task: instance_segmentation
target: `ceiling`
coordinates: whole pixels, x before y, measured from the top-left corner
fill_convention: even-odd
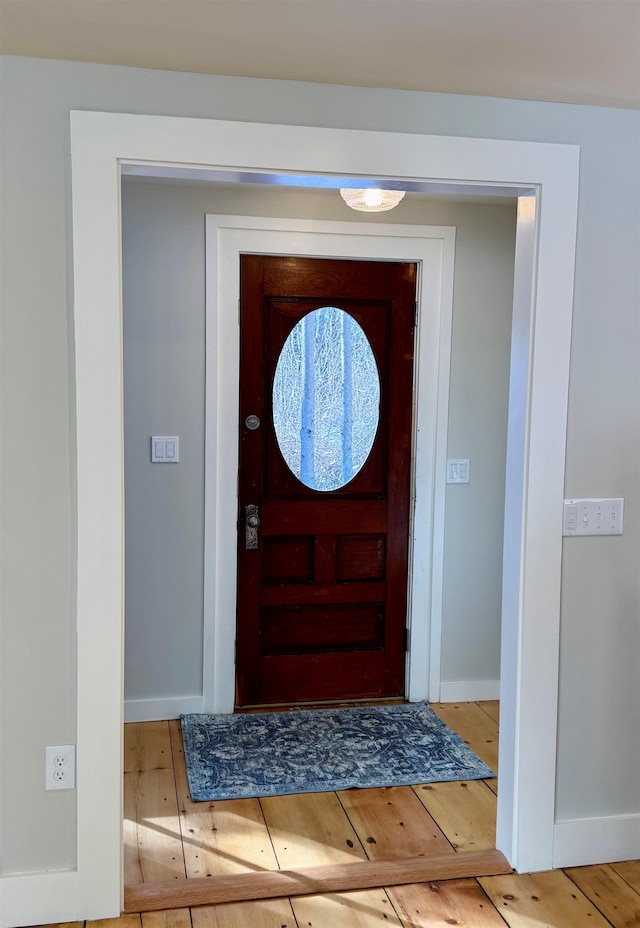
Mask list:
[[[84,61],[149,68],[411,90],[456,93],[640,109],[640,0],[0,0],[0,51],[5,54]]]

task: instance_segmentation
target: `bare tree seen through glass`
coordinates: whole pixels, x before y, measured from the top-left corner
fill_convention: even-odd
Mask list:
[[[309,313],[298,322],[286,340],[276,366],[273,389],[273,420],[279,447],[288,466],[303,484],[317,490],[330,491],[346,485],[362,467],[373,445],[379,419],[380,385],[375,358],[365,333],[353,317],[337,307],[327,306]]]

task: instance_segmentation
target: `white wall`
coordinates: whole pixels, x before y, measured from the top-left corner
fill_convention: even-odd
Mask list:
[[[125,701],[138,718],[166,711],[166,700],[177,700],[171,707],[176,714],[183,708],[180,700],[201,693],[202,633],[204,394],[204,216],[206,212],[350,220],[355,217],[335,192],[307,193],[252,186],[233,190],[211,186],[126,181],[123,190],[124,341],[125,385],[126,591]],[[450,418],[450,455],[473,457],[473,480],[468,486],[447,486],[446,546],[443,615],[443,681],[499,680],[502,534],[515,218],[513,204],[485,205],[407,200],[391,213],[377,215],[376,221],[453,225],[457,228]],[[180,434],[181,462],[175,467],[149,464],[149,434]]]
[[[618,494],[626,498],[625,536],[608,539],[567,539],[564,545],[557,820],[638,813],[640,805],[640,679],[639,534],[639,282],[638,278],[639,124],[637,112],[470,97],[228,78],[8,57],[2,60],[2,507],[1,787],[2,867],[5,873],[74,866],[74,794],[42,791],[43,745],[73,741],[75,732],[74,501],[75,489],[72,346],[68,112],[71,108],[211,117],[255,121],[574,143],[581,145],[581,175],[567,459],[566,496]]]

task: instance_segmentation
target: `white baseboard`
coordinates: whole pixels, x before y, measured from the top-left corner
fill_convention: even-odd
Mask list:
[[[119,903],[101,908],[105,904],[100,892],[96,893],[87,892],[87,885],[83,886],[78,870],[48,871],[0,876],[0,928],[20,928],[24,926],[77,923],[84,920],[117,919],[121,913]]]
[[[19,875],[8,875],[0,878],[0,927],[5,928],[17,928],[23,926],[76,922],[79,918],[78,903],[78,872],[74,871],[48,872]]]
[[[179,718],[181,714],[198,713],[203,712],[203,699],[202,695],[138,700],[124,700],[124,723],[130,722],[153,721],[166,720]]]
[[[594,818],[568,821],[557,823],[554,829],[553,868],[560,868],[596,864],[640,858],[640,814]]]
[[[500,699],[500,680],[482,680],[476,681],[442,682],[440,686],[440,702],[446,703],[496,700]]]

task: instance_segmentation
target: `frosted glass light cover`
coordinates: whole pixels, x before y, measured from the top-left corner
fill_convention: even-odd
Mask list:
[[[272,401],[274,429],[280,450],[290,470],[305,486],[324,492],[338,489],[349,483],[363,466],[371,451],[379,422],[380,386],[378,370],[371,346],[362,328],[350,314],[336,307],[326,306],[312,312],[300,319],[287,338],[278,359],[274,377]]]
[[[388,211],[398,205],[405,195],[405,191],[395,190],[387,190],[376,188],[357,189],[353,188],[340,188],[341,196],[348,206],[355,210],[370,212]]]

